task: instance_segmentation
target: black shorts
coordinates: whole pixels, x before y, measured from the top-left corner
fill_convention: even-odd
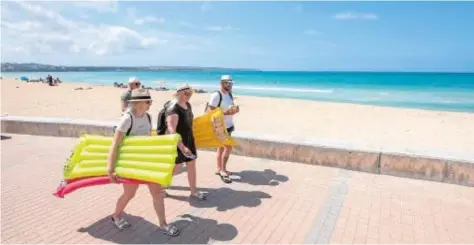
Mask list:
[[[234,126],[230,126],[232,127],[227,128],[227,131],[230,136],[231,136],[235,129]]]

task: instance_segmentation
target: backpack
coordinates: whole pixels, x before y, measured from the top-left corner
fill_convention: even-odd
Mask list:
[[[164,105],[162,109],[160,111],[158,115],[156,133],[157,131],[157,135],[163,135],[165,134],[167,129],[166,116],[166,111],[168,106],[171,101],[167,101]]]
[[[131,119],[131,123],[129,128],[126,133],[126,136],[129,136],[130,133],[133,125],[133,117],[131,113],[132,112],[127,111],[126,113],[130,115]],[[147,115],[150,125],[151,125],[151,117],[148,113],[144,113]]]
[[[171,101],[167,101],[164,105],[163,107],[158,114],[157,125],[156,131],[157,135],[165,135],[167,130],[166,113],[167,108],[168,110],[168,106]],[[189,102],[187,102],[187,105],[190,110],[191,108],[191,106]],[[183,115],[178,115],[181,116]]]
[[[219,96],[219,101],[217,107],[220,107],[223,99],[223,95],[222,95],[221,91],[217,90],[214,92],[217,92]],[[209,106],[209,102],[207,102],[205,108],[204,112],[207,112]],[[231,96],[232,102],[234,99],[232,93],[229,92],[230,98]]]

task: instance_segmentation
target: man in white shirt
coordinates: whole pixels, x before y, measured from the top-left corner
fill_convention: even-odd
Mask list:
[[[221,77],[219,90],[212,93],[206,109],[207,110],[212,110],[218,107],[222,108],[224,112],[224,119],[228,133],[231,135],[235,128],[234,129],[233,115],[239,112],[239,107],[234,105],[234,100],[232,94],[233,81],[231,75],[223,75]],[[230,174],[226,167],[232,150],[232,146],[228,146],[224,147],[217,148],[217,170],[216,175],[219,175],[225,183],[231,183]],[[233,109],[230,107],[234,106]]]

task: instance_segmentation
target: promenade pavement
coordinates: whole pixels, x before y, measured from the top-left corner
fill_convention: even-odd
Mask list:
[[[1,135],[1,243],[8,243],[233,243],[474,243],[474,188],[456,185],[357,172],[340,169],[236,156],[232,156],[229,165],[231,171],[235,172],[233,184],[225,184],[215,174],[215,154],[211,152],[199,152],[198,169],[198,184],[204,192],[208,192],[208,200],[204,202],[189,201],[186,174],[177,175],[169,192],[172,196],[165,200],[168,220],[182,228],[181,236],[171,239],[157,232],[157,220],[147,188],[142,186],[126,210],[128,219],[132,225],[130,229],[118,232],[109,221],[109,217],[121,192],[120,185],[107,185],[85,188],[69,194],[63,200],[52,196],[61,179],[63,166],[76,140],[71,138],[60,138],[18,135]]]

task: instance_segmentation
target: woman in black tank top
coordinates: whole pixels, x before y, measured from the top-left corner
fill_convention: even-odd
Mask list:
[[[194,117],[192,111],[189,101],[193,93],[192,88],[188,85],[182,85],[176,90],[175,99],[168,106],[166,113],[166,118],[168,130],[168,133],[175,133],[180,134],[182,140],[178,145],[178,154],[176,161],[175,170],[180,167],[182,163],[186,163],[187,176],[191,192],[191,196],[200,200],[205,200],[206,196],[202,193],[198,192],[196,187],[197,183],[196,164],[197,153],[192,127],[193,129],[193,121]],[[174,171],[175,174],[178,171]]]
[[[187,101],[185,105],[186,109],[177,103],[171,106],[167,111],[167,117],[174,115],[177,115],[178,118],[175,132],[181,135],[182,140],[182,144],[190,151],[187,155],[183,154],[182,150],[178,150],[178,156],[175,162],[176,164],[180,164],[192,161],[196,158],[190,157],[190,153],[197,157],[197,153],[192,129],[193,125],[193,121],[194,117],[191,106]]]

